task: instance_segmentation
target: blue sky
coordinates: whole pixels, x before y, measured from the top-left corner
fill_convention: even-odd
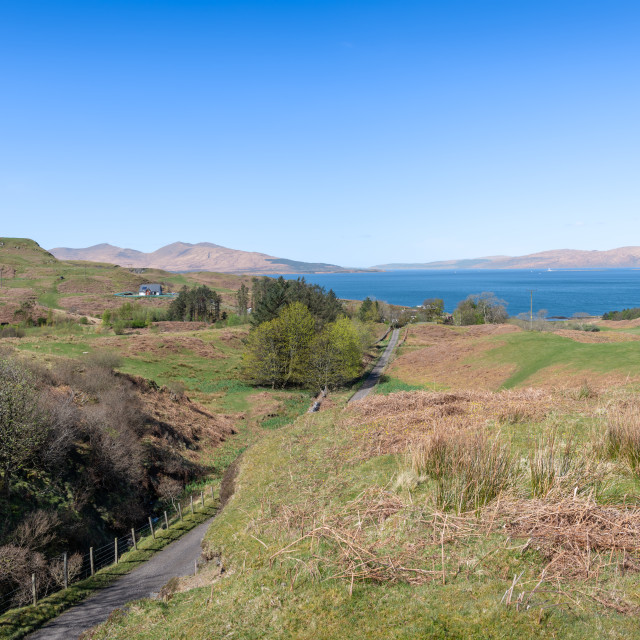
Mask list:
[[[640,244],[640,7],[637,2],[573,0],[375,1],[124,1],[6,0],[0,6],[0,235],[35,238],[43,247],[82,247],[103,242],[149,251],[173,241],[208,242],[295,259],[355,266],[504,254],[515,255],[555,248],[603,249]]]

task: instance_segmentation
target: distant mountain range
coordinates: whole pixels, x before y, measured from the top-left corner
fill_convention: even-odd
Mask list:
[[[421,263],[398,263],[377,265],[372,269],[387,270],[416,269],[591,269],[614,268],[640,268],[640,246],[631,246],[603,251],[594,250],[590,251],[565,249],[546,251],[517,257],[503,256],[493,256],[474,259],[451,260]]]
[[[325,273],[359,271],[366,270],[344,268],[336,265],[324,263],[310,263],[274,257],[261,253],[236,250],[205,242],[194,244],[175,242],[150,253],[146,253],[132,249],[125,249],[104,243],[85,248],[56,248],[49,250],[59,260],[81,260],[112,263],[124,267],[141,268],[146,267],[178,272],[207,271],[240,274],[263,273]]]

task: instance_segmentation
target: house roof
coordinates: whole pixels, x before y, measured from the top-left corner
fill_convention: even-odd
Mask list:
[[[140,285],[140,289],[139,290],[140,292],[148,290],[153,292],[156,293],[162,293],[162,286],[159,284],[142,284],[144,285]]]

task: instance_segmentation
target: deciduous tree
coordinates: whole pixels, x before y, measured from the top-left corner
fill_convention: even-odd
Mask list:
[[[504,300],[498,299],[496,295],[492,292],[483,292],[479,294],[471,294],[464,300],[459,303],[454,313],[454,317],[456,324],[463,325],[467,325],[491,323],[505,323],[508,317]]]

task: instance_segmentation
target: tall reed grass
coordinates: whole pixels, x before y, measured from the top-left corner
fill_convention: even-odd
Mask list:
[[[619,459],[625,462],[634,476],[640,479],[640,404],[634,402],[629,404],[614,406],[608,410],[607,419],[607,427],[605,439],[605,451],[611,459]]]
[[[409,452],[410,466],[414,474],[423,481],[430,480],[434,483],[434,500],[438,507],[460,513],[481,508],[515,483],[520,474],[519,464],[507,446],[479,435],[462,436],[458,433],[435,433],[429,438],[413,446]]]

